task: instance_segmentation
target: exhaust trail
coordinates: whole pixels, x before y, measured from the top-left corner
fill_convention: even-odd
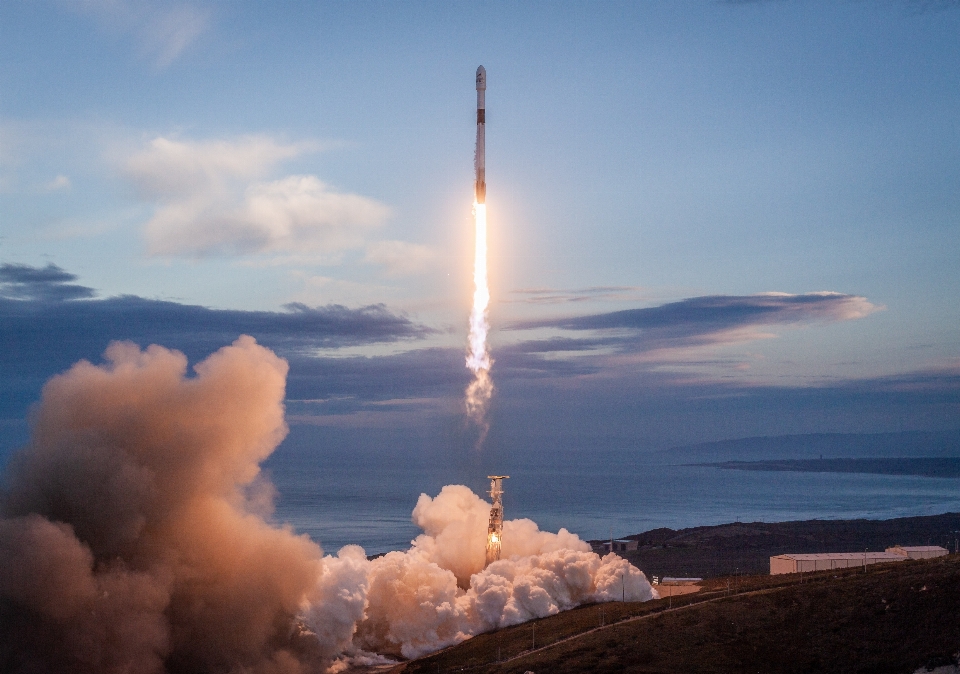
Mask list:
[[[465,365],[474,373],[474,380],[467,386],[465,403],[468,416],[480,427],[481,435],[479,442],[483,441],[489,428],[486,411],[494,389],[490,373],[490,369],[493,362],[487,347],[487,336],[489,331],[488,310],[490,296],[487,283],[486,216],[485,204],[475,204],[476,244],[474,279],[475,286],[472,311],[470,317],[469,345]]]
[[[484,440],[489,429],[487,410],[494,388],[489,372],[493,362],[488,350],[487,339],[489,330],[488,311],[490,298],[487,271],[487,226],[485,196],[485,103],[486,73],[482,65],[476,72],[477,106],[477,132],[475,156],[475,167],[476,173],[474,210],[475,224],[474,293],[469,325],[469,340],[466,364],[475,377],[465,390],[465,405],[468,416],[480,429],[479,446]]]
[[[47,382],[32,416],[30,442],[11,459],[0,487],[0,672],[12,674],[296,674],[355,671],[352,665],[389,664],[392,657],[414,658],[492,630],[551,615],[586,603],[647,600],[658,596],[641,571],[613,553],[600,557],[574,533],[541,531],[531,519],[504,520],[499,487],[492,489],[499,560],[486,561],[491,505],[463,485],[446,485],[433,497],[421,493],[411,519],[422,531],[407,549],[372,559],[356,544],[325,555],[318,542],[267,519],[275,491],[260,466],[288,434],[284,408],[288,363],[247,335],[189,368],[186,355],[154,345],[142,350],[130,342],[113,342],[99,366],[83,360]]]

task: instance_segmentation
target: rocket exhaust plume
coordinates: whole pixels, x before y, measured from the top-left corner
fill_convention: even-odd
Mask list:
[[[485,104],[486,72],[481,65],[476,74],[477,106],[477,129],[475,159],[476,172],[474,213],[475,223],[474,295],[469,327],[469,342],[466,364],[475,377],[465,391],[465,405],[468,416],[480,427],[481,433],[478,444],[482,443],[489,428],[487,409],[494,387],[489,373],[493,361],[488,353],[487,336],[489,331],[488,310],[490,296],[487,280],[487,248],[485,191]]]
[[[142,351],[132,343],[112,343],[101,366],[82,361],[47,382],[31,423],[31,439],[5,469],[0,494],[0,671],[12,674],[196,674],[200,673],[297,674],[344,671],[351,663],[383,664],[385,656],[415,657],[457,643],[475,634],[545,616],[585,603],[617,600],[640,601],[658,596],[640,571],[613,553],[601,558],[569,531],[544,532],[530,519],[505,520],[495,493],[496,531],[503,556],[487,564],[485,546],[492,506],[464,486],[447,485],[434,498],[422,493],[411,516],[422,532],[408,548],[369,561],[362,547],[349,544],[332,556],[307,537],[267,521],[273,489],[258,467],[287,434],[283,404],[288,363],[246,335],[195,365],[190,377],[185,355],[153,345]]]

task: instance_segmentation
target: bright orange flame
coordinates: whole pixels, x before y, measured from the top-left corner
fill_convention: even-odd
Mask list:
[[[486,418],[487,406],[493,392],[493,383],[488,372],[493,362],[487,349],[489,292],[487,280],[487,235],[486,208],[485,204],[474,203],[475,224],[476,230],[473,305],[470,318],[469,346],[465,364],[474,374],[474,379],[467,388],[465,402],[467,413],[481,428],[481,443],[488,429],[488,423]]]

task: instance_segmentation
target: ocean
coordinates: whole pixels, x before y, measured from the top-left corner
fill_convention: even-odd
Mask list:
[[[329,554],[348,544],[359,544],[370,554],[405,549],[420,532],[410,518],[421,492],[434,497],[445,484],[464,484],[485,498],[491,473],[511,475],[504,483],[505,518],[530,518],[544,530],[555,531],[563,527],[585,539],[620,537],[660,527],[681,528],[741,521],[783,521],[809,519],[892,518],[960,511],[960,479],[876,474],[743,471],[682,464],[756,458],[815,458],[831,437],[816,444],[802,438],[775,452],[769,442],[745,441],[673,451],[647,451],[621,446],[609,449],[595,447],[536,453],[514,449],[438,449],[434,440],[420,448],[408,442],[399,448],[359,430],[344,434],[294,425],[288,438],[263,465],[276,490],[274,524],[287,524],[318,542]],[[905,451],[904,438],[890,437],[889,448],[874,443],[852,453],[848,437],[834,455],[893,456],[958,455],[957,431],[935,439],[943,449],[931,452],[929,441]],[[4,435],[0,453],[0,466],[16,446],[26,442],[26,427],[23,423]],[[806,453],[793,446],[802,440]]]
[[[743,521],[782,521],[808,519],[892,518],[960,511],[960,479],[875,474],[744,471],[678,464],[684,461],[682,453],[597,449],[536,454],[472,451],[453,453],[362,449],[310,448],[309,443],[283,444],[265,465],[278,491],[274,519],[312,537],[330,554],[347,544],[359,544],[370,554],[406,548],[419,531],[409,518],[420,494],[436,495],[446,484],[464,484],[482,496],[489,486],[486,475],[493,473],[511,475],[504,483],[505,519],[530,518],[544,530],[555,531],[563,527],[585,539],[619,537],[659,527],[680,528]]]

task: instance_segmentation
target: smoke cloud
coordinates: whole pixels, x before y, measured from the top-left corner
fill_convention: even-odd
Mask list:
[[[369,604],[365,619],[359,623],[355,643],[363,649],[412,658],[459,642],[475,634],[554,614],[588,602],[609,601],[623,597],[630,601],[644,601],[657,596],[641,571],[613,553],[602,558],[592,552],[589,545],[564,529],[556,534],[541,531],[530,519],[504,521],[502,558],[484,569],[487,520],[491,506],[463,485],[445,486],[436,498],[422,494],[413,512],[413,521],[424,530],[407,552],[392,552],[370,563]]]
[[[446,486],[435,499],[422,494],[412,516],[423,531],[408,550],[369,561],[361,547],[347,546],[331,557],[307,537],[266,522],[273,489],[258,467],[286,435],[283,404],[287,363],[246,335],[195,366],[189,377],[185,355],[155,345],[142,350],[130,343],[112,343],[101,366],[82,361],[47,383],[33,419],[31,440],[7,468],[0,504],[0,669],[11,672],[184,673],[206,672],[297,673],[344,669],[349,661],[371,662],[384,655],[413,657],[460,641],[480,632],[550,614],[587,602],[616,599],[641,600],[656,596],[641,572],[613,554],[600,559],[574,534],[541,532],[530,519],[504,522],[503,559],[483,569],[487,504],[464,486]]]

